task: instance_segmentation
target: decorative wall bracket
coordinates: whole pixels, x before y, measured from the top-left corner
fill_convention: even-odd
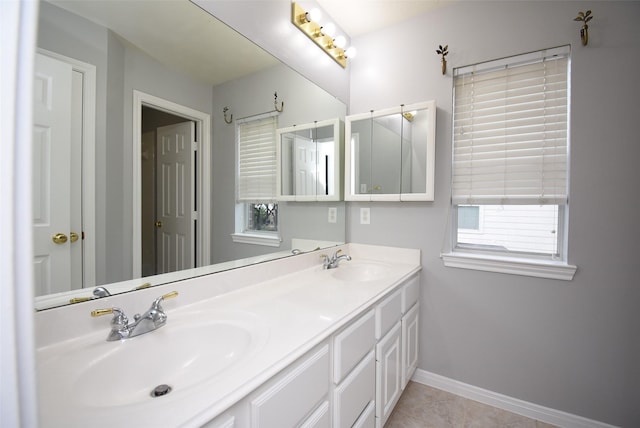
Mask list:
[[[593,17],[591,10],[588,10],[585,12],[580,11],[574,21],[583,22],[583,25],[580,30],[581,41],[583,46],[586,46],[588,43],[588,26],[587,24]]]
[[[448,53],[448,45],[444,45],[444,49],[442,45],[439,45],[439,49],[436,50],[436,53],[442,56],[441,63],[441,70],[443,75],[447,74],[446,73],[446,69],[447,63],[446,58],[445,58]]]
[[[278,105],[278,96],[277,92],[274,92],[274,107],[277,112],[283,112],[284,106],[284,102],[281,102],[281,104],[279,108]]]
[[[223,111],[224,119],[227,124],[231,124],[233,121],[233,114],[231,114],[229,120],[227,117],[227,113],[229,110],[229,109],[226,105],[223,109]]]

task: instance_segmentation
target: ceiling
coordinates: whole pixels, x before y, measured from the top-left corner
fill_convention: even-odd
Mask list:
[[[160,62],[214,86],[232,79],[251,74],[280,62],[232,29],[187,0],[82,0],[46,0],[60,7],[110,29]],[[336,24],[353,37],[386,27],[423,13],[452,0],[317,0],[322,8],[336,20]]]
[[[317,0],[318,4],[335,20],[337,25],[353,38],[383,28],[393,25],[419,15],[448,3],[454,0]]]

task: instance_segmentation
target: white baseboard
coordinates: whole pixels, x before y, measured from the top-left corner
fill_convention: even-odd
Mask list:
[[[530,418],[565,428],[615,428],[614,426],[572,414],[535,404],[487,390],[417,368],[412,378],[413,381],[445,391],[498,408]]]

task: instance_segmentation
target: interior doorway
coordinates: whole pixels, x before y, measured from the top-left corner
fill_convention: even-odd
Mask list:
[[[194,235],[195,229],[191,212],[197,212],[198,208],[189,196],[180,198],[189,206],[188,219],[182,222],[182,226],[178,233],[174,229],[163,246],[167,228],[174,225],[168,225],[162,214],[162,197],[168,193],[173,200],[168,208],[173,212],[176,197],[185,191],[190,196],[193,190],[192,186],[195,182],[195,169],[190,165],[186,182],[180,181],[181,191],[176,195],[175,190],[178,185],[175,168],[175,159],[171,159],[171,164],[167,165],[160,154],[163,142],[177,135],[183,135],[181,129],[196,128],[196,123],[187,118],[155,109],[149,106],[142,106],[142,145],[141,157],[142,179],[141,197],[142,205],[141,222],[142,244],[142,277],[195,267],[196,252]],[[191,149],[189,140],[190,164],[195,165],[197,158],[197,152]],[[182,248],[184,255],[175,254],[179,242],[186,242],[187,248]],[[163,179],[163,164],[168,167],[167,173],[174,176]],[[164,189],[163,185],[172,184],[172,189]]]
[[[210,261],[210,158],[210,115],[139,91],[134,91],[133,122],[133,262],[133,277],[137,278],[207,265]],[[160,159],[168,152],[172,157],[169,161]],[[180,190],[175,191],[177,182]]]

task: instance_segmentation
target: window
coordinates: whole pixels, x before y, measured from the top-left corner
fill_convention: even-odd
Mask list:
[[[521,274],[514,265],[504,268],[505,259],[526,266],[521,273],[532,274],[531,263],[535,263],[535,271],[544,263],[550,266],[566,265],[566,230],[568,195],[569,47],[561,47],[456,69],[454,75],[452,194],[452,253],[443,256],[446,265],[462,267],[464,257],[473,260],[473,268]],[[489,261],[484,267],[478,261],[483,258]],[[547,271],[540,276],[557,277]],[[498,268],[495,262],[503,262],[503,268]]]
[[[458,230],[466,229],[467,230],[479,231],[480,227],[480,206],[471,206],[459,205],[458,208],[458,225],[457,223]]]
[[[278,229],[278,206],[275,200],[276,196],[276,135],[277,119],[275,115],[269,114],[249,119],[242,119],[237,121],[237,166],[236,189],[236,230],[233,236],[234,242],[248,243],[275,246],[279,246],[280,240]]]

